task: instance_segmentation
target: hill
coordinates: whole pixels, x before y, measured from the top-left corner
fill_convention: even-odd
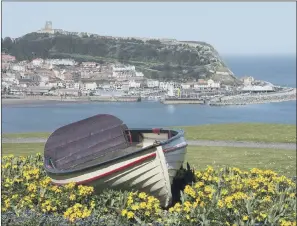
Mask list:
[[[2,50],[14,55],[19,60],[31,60],[36,57],[47,58],[73,58],[77,61],[93,61],[102,63],[109,62],[118,62],[135,65],[138,70],[143,72],[147,77],[165,80],[169,79],[182,81],[195,80],[203,78],[212,78],[217,81],[221,81],[224,83],[233,83],[238,81],[233,74],[221,59],[217,51],[209,44],[204,42],[190,41],[179,41],[171,39],[148,39],[126,38],[120,38],[101,36],[85,35],[81,36],[77,35],[29,33],[19,38],[13,40],[7,36],[2,42]]]

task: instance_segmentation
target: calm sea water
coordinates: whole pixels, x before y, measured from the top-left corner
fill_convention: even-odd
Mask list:
[[[130,127],[161,127],[185,125],[192,125],[222,123],[247,122],[279,123],[292,124],[296,124],[296,101],[264,104],[258,105],[215,107],[196,105],[163,105],[159,103],[96,103],[31,105],[7,106],[2,108],[2,133],[23,132],[52,131],[61,126],[93,115],[103,113],[112,114],[120,118]],[[296,65],[295,57],[260,57],[256,58],[250,57],[223,57],[229,67],[233,70],[235,74],[240,76],[249,75],[256,77],[256,78],[270,81],[275,84],[296,87]]]

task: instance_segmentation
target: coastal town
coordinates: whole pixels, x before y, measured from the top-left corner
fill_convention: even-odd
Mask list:
[[[259,81],[250,76],[246,76],[240,79],[242,84],[236,86],[232,86],[209,79],[199,79],[182,83],[174,81],[161,81],[147,78],[142,72],[136,70],[135,65],[127,65],[110,63],[102,64],[94,62],[77,62],[72,59],[45,59],[37,58],[30,61],[17,61],[16,57],[2,52],[2,98],[7,98],[71,101],[160,101],[165,104],[180,104],[185,103],[219,105],[259,103],[284,101],[296,99],[296,88],[279,87],[264,81]]]

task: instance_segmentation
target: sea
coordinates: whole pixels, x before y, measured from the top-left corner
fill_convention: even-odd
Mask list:
[[[194,125],[230,123],[269,123],[296,124],[296,101],[289,101],[289,102],[234,106],[214,107],[202,105],[192,105],[188,104],[180,105],[165,105],[155,102],[115,103],[68,103],[40,104],[10,105],[2,106],[2,133],[44,132],[51,132],[64,125],[98,114],[111,114],[116,116],[122,120],[131,128],[146,128]],[[296,56],[222,56],[223,59],[227,65],[234,73],[237,77],[252,76],[257,79],[268,81],[276,85],[291,87],[296,87]]]

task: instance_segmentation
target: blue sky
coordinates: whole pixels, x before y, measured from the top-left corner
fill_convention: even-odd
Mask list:
[[[175,38],[179,40],[194,40],[205,41],[213,45],[221,54],[230,55],[248,55],[261,54],[265,55],[290,54],[296,54],[296,3],[292,2],[226,2],[222,3],[214,2],[129,2],[124,3],[114,2],[44,2],[2,2],[2,37],[9,36],[15,38],[37,30],[44,26],[46,20],[52,21],[53,27],[70,31],[81,31],[114,36],[127,36],[161,38]]]

